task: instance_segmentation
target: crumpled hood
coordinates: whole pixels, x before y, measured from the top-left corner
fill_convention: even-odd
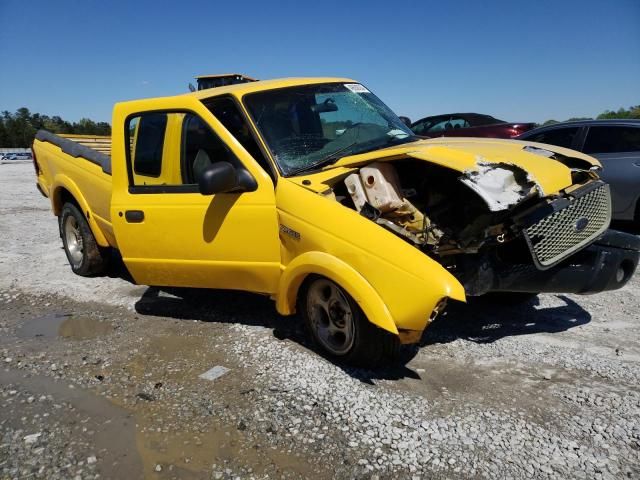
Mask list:
[[[479,138],[444,138],[425,140],[342,158],[332,167],[354,167],[374,161],[388,161],[405,157],[410,157],[425,161],[465,173],[480,171],[490,165],[510,165],[523,170],[527,175],[528,179],[538,187],[541,195],[551,195],[572,185],[571,169],[559,161],[548,157],[552,154],[577,160],[587,168],[591,166],[600,166],[599,162],[592,157],[569,149],[543,144],[514,140]]]

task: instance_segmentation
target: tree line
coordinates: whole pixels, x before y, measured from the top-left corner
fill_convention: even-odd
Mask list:
[[[596,119],[640,119],[640,105],[635,105],[637,106],[632,106],[627,109],[623,108],[618,109],[617,111],[607,110],[596,117]],[[564,121],[569,121],[592,120],[592,117],[573,117]],[[541,124],[543,126],[557,123],[561,123],[556,120],[550,119]]]
[[[111,135],[111,126],[106,122],[95,122],[87,118],[83,118],[76,122],[67,121],[58,116],[49,116],[30,112],[28,108],[20,108],[13,114],[4,110],[0,115],[0,148],[27,148],[31,146],[36,133],[40,129],[44,129],[54,133],[69,134],[98,135]]]

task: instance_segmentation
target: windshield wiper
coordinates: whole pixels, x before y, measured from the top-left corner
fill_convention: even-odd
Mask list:
[[[324,158],[319,162],[308,165],[295,170],[288,175],[290,176],[294,176],[301,173],[309,171],[318,169],[322,167],[336,163],[340,158],[344,157],[343,152],[353,147],[358,142],[352,142],[352,143],[342,148],[341,148]]]

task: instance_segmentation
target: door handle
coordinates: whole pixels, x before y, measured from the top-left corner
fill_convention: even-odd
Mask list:
[[[635,165],[633,166],[640,167],[640,161],[637,161],[633,163]]]
[[[139,223],[143,222],[144,218],[144,212],[140,210],[128,210],[126,211],[125,212],[125,218],[128,223]]]

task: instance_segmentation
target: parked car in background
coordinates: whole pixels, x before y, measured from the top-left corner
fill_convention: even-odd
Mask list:
[[[518,139],[543,143],[564,147],[583,152],[597,158],[602,164],[601,178],[610,184],[613,204],[613,219],[618,220],[630,220],[640,225],[640,120],[586,120],[553,124],[521,134]]]
[[[0,160],[31,160],[33,155],[29,152],[11,152],[4,154],[0,155]]]
[[[489,115],[474,113],[453,113],[442,115],[426,117],[411,124],[410,128],[417,135],[430,137],[453,136],[476,137],[505,138],[512,138],[536,127],[536,123],[509,123],[495,118]]]

